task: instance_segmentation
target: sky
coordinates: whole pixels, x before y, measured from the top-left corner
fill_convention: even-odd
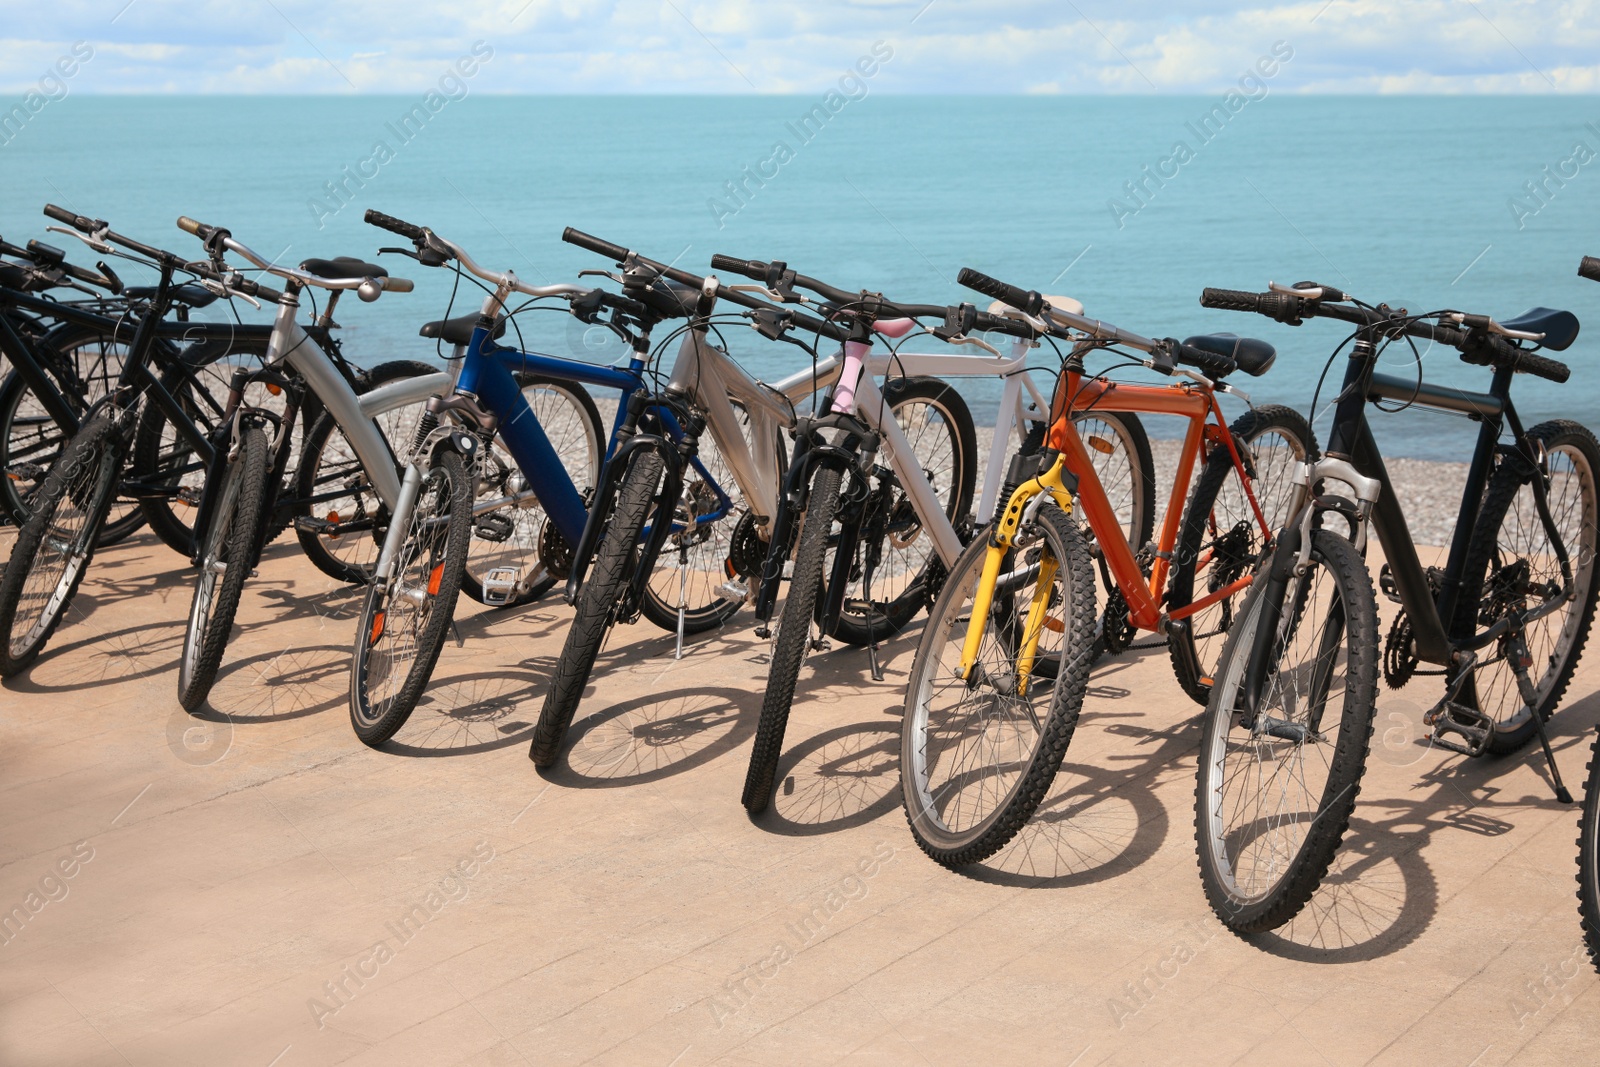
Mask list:
[[[0,90],[16,96],[35,90],[99,94],[425,93],[476,47],[491,57],[473,72],[473,91],[496,93],[807,93],[828,89],[877,46],[890,52],[873,89],[896,93],[1024,94],[1211,93],[1233,85],[1283,41],[1295,60],[1274,88],[1304,93],[1592,93],[1600,90],[1600,0],[1307,0],[1301,3],[1120,0],[551,0],[56,0],[43,4],[5,0],[0,28]]]

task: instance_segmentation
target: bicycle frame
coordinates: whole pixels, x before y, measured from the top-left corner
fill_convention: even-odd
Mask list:
[[[1148,386],[1084,379],[1082,368],[1068,363],[1046,444],[1064,455],[1066,469],[1077,481],[1076,499],[1096,537],[1113,578],[1128,604],[1130,621],[1140,630],[1161,631],[1169,621],[1181,621],[1249,586],[1249,575],[1167,613],[1162,608],[1171,560],[1195,464],[1204,455],[1206,439],[1226,447],[1236,470],[1245,469],[1213,390],[1194,385]],[[1150,576],[1146,579],[1099,480],[1073,419],[1096,411],[1175,415],[1189,421],[1158,539]],[[1241,478],[1249,505],[1268,542],[1273,534],[1257,502],[1250,479]]]

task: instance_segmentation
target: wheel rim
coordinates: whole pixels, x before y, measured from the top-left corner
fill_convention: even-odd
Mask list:
[[[1339,740],[1345,691],[1343,608],[1335,578],[1314,554],[1308,574],[1291,583],[1288,604],[1294,602],[1298,581],[1301,607],[1290,630],[1277,670],[1265,680],[1254,730],[1241,725],[1236,706],[1253,635],[1260,618],[1259,599],[1234,634],[1237,650],[1212,701],[1213,723],[1203,769],[1209,779],[1203,811],[1208,848],[1224,892],[1239,905],[1256,904],[1271,895],[1294,868],[1313,825],[1332,798],[1326,795]],[[1305,729],[1302,739],[1267,734],[1274,726],[1287,734],[1293,725]]]
[[[1014,651],[1038,586],[1039,563],[1062,558],[1062,547],[1047,526],[1030,524],[1019,530],[1016,547],[1004,563],[970,685],[960,676],[962,650],[985,552],[971,549],[941,597],[937,618],[931,620],[908,708],[910,802],[914,820],[933,837],[956,844],[974,838],[1006,808],[1041,746],[1056,689],[1054,676],[1034,675],[1024,695],[1015,692],[1016,662]],[[1066,638],[1065,621],[1073,618],[1072,589],[1064,581],[1069,569],[1062,565],[1052,580],[1048,617],[1063,623],[1060,631],[1047,624],[1040,634],[1037,663],[1060,663]]]
[[[1524,632],[1540,705],[1545,703],[1582,631],[1584,611],[1595,576],[1596,512],[1595,473],[1582,449],[1561,444],[1548,451],[1549,486],[1547,492],[1550,512],[1572,563],[1576,596],[1565,607],[1527,625]],[[1489,606],[1491,588],[1516,585],[1518,594],[1527,594],[1530,608],[1561,587],[1560,567],[1539,516],[1531,484],[1523,484],[1508,507],[1497,536],[1497,548],[1485,582],[1485,610],[1494,616],[1500,612]],[[1531,720],[1532,709],[1523,701],[1507,656],[1508,645],[1502,642],[1473,672],[1478,708],[1497,722],[1501,731],[1514,731]],[[1528,565],[1527,572],[1508,570],[1520,561]],[[1497,583],[1496,575],[1504,575],[1504,583]]]
[[[357,717],[364,726],[372,727],[382,720],[397,699],[418,656],[421,632],[427,626],[444,566],[452,495],[449,476],[441,467],[430,470],[414,508],[409,529],[399,551],[388,584],[371,589],[362,622],[361,687],[363,698],[357,705]]]

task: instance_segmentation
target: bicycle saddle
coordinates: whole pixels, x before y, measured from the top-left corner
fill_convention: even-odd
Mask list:
[[[331,260],[314,258],[300,262],[299,269],[328,280],[356,280],[370,278],[383,278],[388,276],[386,269],[380,266],[349,257],[337,257]]]
[[[170,292],[172,301],[192,308],[202,308],[217,300],[217,295],[198,283],[185,283],[173,287]],[[155,297],[157,286],[128,286],[122,291],[125,297],[133,301],[144,301]]]
[[[470,342],[472,334],[480,316],[474,313],[454,318],[427,322],[419,329],[420,336],[427,338],[438,338],[453,346],[466,346]],[[508,320],[501,318],[496,325],[491,337],[497,338],[504,336]]]
[[[1571,345],[1578,335],[1580,326],[1579,320],[1571,312],[1540,307],[1529,310],[1514,318],[1500,321],[1500,325],[1511,330],[1544,334],[1545,338],[1540,344],[1545,348],[1555,351],[1562,351]]]
[[[1276,358],[1275,348],[1267,342],[1230,333],[1190,336],[1182,343],[1205,351],[1232,359],[1238,368],[1253,376],[1258,376],[1270,369]]]

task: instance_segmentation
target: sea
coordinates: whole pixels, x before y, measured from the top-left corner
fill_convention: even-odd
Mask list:
[[[43,237],[87,263],[97,257],[65,236],[45,234],[41,206],[53,201],[149,243],[197,255],[199,244],[173,226],[180,214],[223,226],[271,261],[347,255],[370,259],[397,240],[361,222],[368,206],[435,229],[489,265],[544,284],[611,264],[559,239],[569,225],[700,274],[714,252],[785,263],[837,286],[923,303],[988,302],[955,284],[966,265],[1022,286],[1081,300],[1089,315],[1154,338],[1229,331],[1268,339],[1280,354],[1268,375],[1238,382],[1254,403],[1286,403],[1308,412],[1320,374],[1347,331],[1330,320],[1295,328],[1198,305],[1203,286],[1263,290],[1269,282],[1324,281],[1368,301],[1419,311],[1449,308],[1509,317],[1533,306],[1565,308],[1597,324],[1562,355],[1574,368],[1565,386],[1521,377],[1513,395],[1526,423],[1564,416],[1600,426],[1600,287],[1574,274],[1582,254],[1600,254],[1600,96],[1329,97],[1269,93],[1243,101],[1216,96],[620,96],[507,96],[467,93],[451,100],[418,96],[66,96],[0,132],[0,235],[15,243]],[[416,332],[425,320],[476,310],[482,295],[450,273],[392,255],[380,261],[418,285],[369,305],[347,298],[337,311],[347,354],[362,364],[438,355]],[[1465,420],[1414,410],[1373,416],[1381,444],[1393,455],[1461,459],[1474,437]],[[608,363],[624,354],[619,341],[560,312],[520,315],[524,346]],[[1384,369],[1468,388],[1487,387],[1488,371],[1460,363],[1450,350],[1393,346]],[[791,372],[808,358],[734,323],[722,330],[730,350],[759,377]],[[981,421],[993,420],[1000,388],[992,380],[957,382]],[[1320,431],[1341,369],[1336,364],[1319,398]],[[1058,363],[1043,349],[1033,357],[1047,379]],[[1179,428],[1151,420],[1152,436],[1173,436]],[[264,322],[266,314],[239,304],[240,316]]]

